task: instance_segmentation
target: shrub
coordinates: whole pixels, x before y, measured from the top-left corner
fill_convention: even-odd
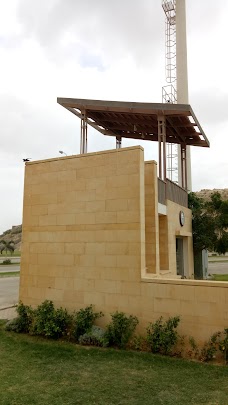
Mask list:
[[[33,317],[33,312],[34,312],[31,306],[24,305],[22,302],[19,302],[16,309],[18,316],[15,320],[14,325],[15,328],[17,324],[17,330],[15,330],[16,332],[21,333],[28,333],[30,329]]]
[[[20,327],[19,317],[17,317],[13,319],[8,321],[5,326],[5,330],[7,331],[11,331],[14,332],[19,333],[21,332]]]
[[[163,319],[161,316],[155,323],[150,323],[147,329],[147,341],[149,345],[152,352],[155,353],[159,353],[167,355],[171,353],[172,349],[177,342],[178,338],[178,334],[176,329],[180,321],[180,317],[178,316],[176,317],[170,317],[167,321],[163,321]]]
[[[185,352],[186,339],[186,335],[179,335],[178,333],[177,338],[177,342],[172,349],[172,351],[171,355],[177,357],[183,357]]]
[[[73,318],[73,324],[74,322],[73,329],[73,337],[78,341],[80,337],[81,336],[90,331],[96,319],[97,319],[103,316],[103,312],[94,312],[93,309],[92,305],[90,305],[85,308],[78,311],[74,313]]]
[[[201,350],[200,355],[200,360],[203,361],[207,362],[212,360],[215,359],[216,355],[217,350],[218,351],[220,343],[221,332],[216,332],[210,337],[209,341],[205,343]]]
[[[107,342],[105,336],[105,331],[103,328],[93,325],[90,331],[80,336],[78,340],[80,345],[90,345],[94,346],[103,347],[107,346]]]
[[[225,328],[223,334],[224,339],[221,339],[220,343],[219,341],[219,350],[223,353],[224,357],[225,364],[227,364],[228,360],[228,328]]]
[[[33,321],[30,329],[31,334],[43,336],[48,338],[57,339],[61,337],[67,333],[68,328],[72,321],[72,316],[68,314],[67,310],[62,308],[55,309],[52,301],[45,300],[40,306],[39,304],[38,308],[34,311]]]
[[[192,336],[189,337],[189,341],[190,349],[188,351],[188,356],[191,358],[198,358],[199,354],[199,349],[197,344],[195,340]]]
[[[115,313],[111,315],[112,319],[111,323],[107,326],[106,337],[107,340],[109,345],[113,345],[118,347],[119,348],[126,348],[127,345],[132,337],[136,327],[138,323],[138,321],[137,317],[131,315],[127,316],[125,313],[116,311]]]
[[[8,321],[6,324],[5,329],[8,331],[13,331],[19,333],[28,333],[29,331],[32,320],[33,311],[31,307],[24,305],[21,301],[17,306],[16,310],[18,314],[18,316],[12,320]]]
[[[11,264],[11,260],[10,259],[7,259],[3,260],[2,264],[5,265],[10,265]]]
[[[148,343],[146,337],[140,335],[135,335],[130,343],[130,348],[133,350],[139,351],[143,351],[145,352],[149,351],[149,348]]]

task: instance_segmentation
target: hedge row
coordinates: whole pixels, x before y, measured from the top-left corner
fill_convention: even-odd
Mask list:
[[[84,345],[90,345],[102,347],[114,347],[122,349],[130,348],[136,350],[143,350],[166,355],[186,356],[192,358],[203,361],[209,361],[214,359],[219,352],[223,354],[225,364],[227,364],[228,356],[228,328],[222,332],[218,332],[212,335],[202,348],[199,348],[193,337],[188,337],[187,347],[187,351],[183,349],[186,345],[186,337],[178,334],[177,330],[180,320],[179,316],[169,318],[165,320],[161,317],[155,322],[148,325],[145,336],[135,334],[136,327],[139,322],[136,316],[130,315],[117,311],[111,315],[111,321],[105,329],[95,325],[95,321],[105,315],[101,312],[95,312],[91,305],[70,314],[66,309],[61,308],[55,309],[53,302],[46,300],[35,309],[20,302],[17,308],[18,316],[6,324],[6,330],[15,332],[41,336],[53,339],[66,339]]]

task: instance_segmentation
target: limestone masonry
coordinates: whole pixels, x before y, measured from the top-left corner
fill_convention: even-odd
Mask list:
[[[102,310],[106,315],[102,322],[108,322],[110,313],[117,310],[136,315],[140,319],[140,329],[160,316],[180,315],[182,320],[181,325],[185,334],[193,335],[199,339],[206,339],[212,332],[225,328],[228,320],[228,289],[226,284],[213,282],[191,280],[193,276],[193,260],[191,222],[191,210],[167,198],[163,201],[159,193],[156,161],[144,162],[144,150],[140,146],[27,163],[25,173],[20,291],[20,299],[25,304],[38,305],[46,299],[52,300],[56,306],[63,306],[73,311],[91,304],[98,310]]]

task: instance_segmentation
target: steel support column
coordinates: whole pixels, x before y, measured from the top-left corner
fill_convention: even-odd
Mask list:
[[[166,181],[166,121],[165,116],[159,116],[157,117],[158,121],[158,129],[159,157],[159,178],[160,178],[165,181]]]
[[[120,149],[122,145],[122,137],[116,137],[116,149]]]
[[[80,154],[84,154],[87,153],[87,120],[86,113],[87,112],[83,111],[81,113],[81,135],[80,150]]]
[[[188,187],[188,183],[187,178],[188,180],[187,165],[187,151],[185,143],[180,145],[181,149],[181,172],[182,184],[182,188],[186,189],[187,191]]]

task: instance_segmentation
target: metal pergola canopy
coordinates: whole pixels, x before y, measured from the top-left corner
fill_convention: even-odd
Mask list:
[[[57,98],[57,102],[81,119],[84,118],[88,124],[103,134],[119,138],[130,138],[151,141],[159,141],[158,121],[162,116],[165,120],[166,132],[166,142],[171,143],[204,147],[209,147],[210,145],[208,140],[190,105],[186,104],[152,103],[125,102],[83,99],[61,98]]]

